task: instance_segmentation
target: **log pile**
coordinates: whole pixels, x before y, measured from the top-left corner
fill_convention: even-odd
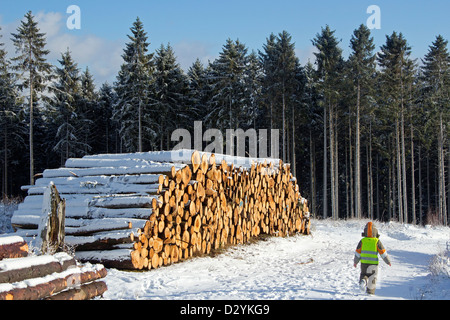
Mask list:
[[[103,265],[78,264],[75,259],[66,253],[62,252],[52,255],[48,254],[37,256],[32,256],[28,255],[28,247],[25,241],[19,236],[0,237],[0,252],[4,253],[0,259],[0,300],[39,300],[43,299],[56,300],[86,300],[102,295],[107,289],[105,282],[97,280],[105,277],[107,273]]]
[[[150,269],[184,260],[197,254],[208,254],[222,246],[244,243],[262,234],[283,236],[297,232],[309,234],[309,215],[306,200],[300,196],[296,179],[291,175],[289,164],[284,164],[278,159],[263,159],[232,157],[219,154],[202,153],[192,150],[138,153],[94,155],[67,160],[64,168],[45,170],[34,186],[25,186],[29,193],[12,218],[12,223],[20,235],[32,237],[42,214],[42,196],[51,181],[56,186],[59,193],[66,203],[65,234],[66,245],[73,246],[77,259],[120,269]]]
[[[298,187],[290,171],[290,166],[279,162],[278,166],[265,163],[253,163],[250,168],[236,167],[223,160],[218,164],[214,155],[207,156],[194,152],[191,159],[191,164],[176,172],[175,177],[166,177],[162,183],[164,190],[160,199],[152,202],[152,214],[142,230],[134,239],[134,249],[131,255],[133,266],[137,269],[152,269],[187,259],[197,254],[208,254],[212,251],[228,245],[242,244],[262,234],[284,236],[299,232],[309,234],[309,222],[306,201],[301,198]]]

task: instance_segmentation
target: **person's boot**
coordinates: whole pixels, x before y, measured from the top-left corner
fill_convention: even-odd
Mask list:
[[[375,288],[370,288],[372,289],[367,288],[367,292],[366,293],[370,295],[374,295],[375,293]]]
[[[367,279],[364,278],[360,280],[359,285],[359,286],[361,293],[365,293],[367,289]]]

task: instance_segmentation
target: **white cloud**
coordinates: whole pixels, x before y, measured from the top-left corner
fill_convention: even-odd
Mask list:
[[[94,35],[81,35],[79,31],[66,29],[66,16],[60,13],[39,11],[35,16],[40,31],[46,34],[47,45],[46,48],[51,51],[47,58],[54,65],[59,66],[58,59],[61,59],[61,53],[69,49],[74,60],[82,71],[87,67],[93,75],[98,88],[103,82],[107,81],[111,84],[113,82],[122,62],[121,56],[124,48],[124,40],[107,40]],[[7,24],[2,24],[0,19],[1,33],[3,37],[0,41],[4,42],[9,57],[15,56],[15,49],[10,39],[13,32],[15,34],[22,18],[11,23]]]
[[[41,32],[45,33],[47,38],[51,38],[55,36],[59,33],[61,32],[61,28],[62,24],[61,21],[63,17],[61,13],[57,12],[51,12],[45,13],[41,11],[35,15],[35,18],[38,23],[38,28],[39,28]]]
[[[218,54],[214,55],[212,52],[213,50],[213,46],[203,42],[194,40],[195,41],[189,41],[185,40],[173,45],[173,48],[177,57],[177,61],[180,65],[183,70],[187,71],[198,58],[206,68],[208,61],[212,61],[217,58]]]
[[[300,49],[298,48],[295,49],[295,53],[299,60],[301,65],[303,66],[307,64],[309,62],[308,61],[313,64],[315,63],[316,58],[314,54],[316,51],[317,53],[317,48],[313,46],[308,46],[310,47]]]

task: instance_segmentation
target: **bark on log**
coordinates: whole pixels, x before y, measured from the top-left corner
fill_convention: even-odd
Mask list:
[[[71,266],[76,266],[76,260],[70,257],[58,261],[57,259],[50,259],[46,256],[39,256],[37,257],[27,257],[0,261],[0,283],[9,283],[21,281],[28,279],[40,277],[56,272],[61,272],[68,269]],[[14,265],[21,264],[27,264],[27,261],[31,261],[31,265],[24,268],[20,268],[14,267]],[[38,262],[36,263],[43,262],[42,264],[32,264]],[[49,260],[54,260],[49,262]]]
[[[132,242],[131,235],[137,233],[138,228],[131,228],[133,229],[119,230],[111,232],[101,232],[88,236],[67,236],[66,241],[67,245],[74,246],[76,251],[106,250],[112,249],[115,245],[131,243]]]
[[[79,288],[73,289],[59,293],[46,298],[46,300],[89,300],[95,297],[101,296],[107,289],[106,283],[103,281],[96,281],[91,283],[83,285]]]
[[[110,250],[86,251],[76,252],[76,257],[78,261],[85,262],[95,263],[102,264],[106,268],[114,268],[124,270],[135,270],[136,268],[134,267],[130,257],[133,250],[131,249],[116,248],[118,249]]]
[[[14,236],[6,237],[0,238],[0,252],[0,260],[7,258],[13,258],[26,257],[28,254],[28,244],[24,241],[22,237]]]
[[[45,282],[29,286],[27,283],[19,284],[13,289],[8,291],[0,292],[0,300],[37,300],[52,296],[55,293],[61,292],[61,291],[106,277],[107,273],[105,268],[102,267],[95,270],[83,271],[77,268],[69,269],[65,272],[62,272],[60,275],[56,274],[50,274],[46,276],[51,280],[46,281],[45,275],[42,280]]]
[[[143,219],[114,218],[105,218],[101,219],[88,219],[84,220],[77,225],[75,223],[72,227],[68,227],[66,221],[66,235],[75,236],[86,236],[93,235],[100,232],[114,231],[131,229],[134,227],[139,228],[143,228],[147,220]]]

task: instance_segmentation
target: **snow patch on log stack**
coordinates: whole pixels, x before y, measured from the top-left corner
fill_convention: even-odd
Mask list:
[[[155,152],[93,155],[67,160],[63,168],[45,170],[34,186],[23,186],[29,193],[13,216],[11,221],[18,234],[25,236],[28,243],[33,242],[42,213],[43,195],[47,186],[52,182],[66,202],[65,215],[66,245],[73,247],[77,258],[122,269],[138,269],[155,267],[185,259],[197,252],[207,253],[221,245],[243,243],[260,234],[285,235],[295,232],[309,233],[309,215],[306,200],[301,197],[296,180],[290,172],[290,166],[277,159],[260,159],[199,152],[192,150],[176,150]]]

